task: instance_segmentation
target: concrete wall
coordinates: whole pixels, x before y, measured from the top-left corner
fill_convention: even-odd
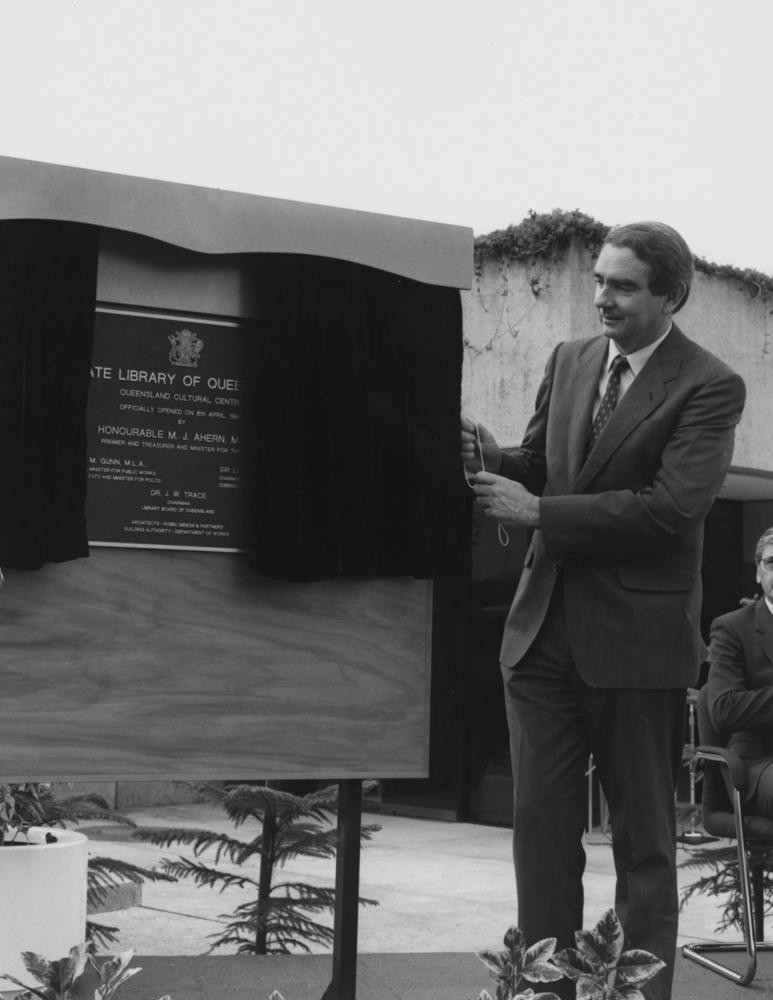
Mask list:
[[[462,292],[465,344],[462,399],[464,412],[486,425],[503,445],[517,444],[529,419],[546,360],[559,341],[595,335],[599,328],[593,304],[593,257],[577,243],[559,263],[536,259],[504,263],[487,259],[477,271],[472,290]],[[745,378],[748,394],[747,408],[738,431],[733,466],[772,472],[773,450],[770,445],[770,429],[773,425],[773,304],[752,296],[734,280],[698,273],[689,301],[676,318],[684,332],[720,357]]]
[[[530,416],[546,362],[553,348],[571,334],[576,293],[573,286],[578,269],[578,253],[574,250],[564,263],[557,265],[543,261],[503,263],[487,260],[476,273],[473,289],[462,292],[464,347],[462,406],[465,413],[483,423],[502,444],[517,444]]]
[[[769,472],[773,469],[773,450],[770,444],[770,429],[773,425],[773,304],[751,296],[747,290],[731,280],[698,273],[691,298],[677,318],[684,330],[739,372],[745,380],[747,388],[747,404],[737,432],[733,466]]]

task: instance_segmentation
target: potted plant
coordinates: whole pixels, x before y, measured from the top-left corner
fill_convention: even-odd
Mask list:
[[[116,941],[116,929],[87,920],[88,904],[102,903],[111,888],[129,881],[140,883],[147,879],[173,881],[166,874],[106,857],[88,855],[88,837],[67,827],[84,819],[101,820],[133,826],[133,821],[113,810],[103,797],[95,793],[56,798],[50,785],[37,783],[0,784],[0,970],[0,991],[7,989],[5,972],[18,978],[26,972],[21,952],[33,952],[39,955],[64,955],[87,942],[106,944]]]
[[[28,949],[44,955],[68,954],[72,948],[85,943],[87,896],[88,838],[80,832],[47,826],[46,789],[41,800],[41,786],[31,783],[18,784],[0,784],[0,926],[0,990],[10,989],[5,973],[18,978],[26,974],[21,952]]]

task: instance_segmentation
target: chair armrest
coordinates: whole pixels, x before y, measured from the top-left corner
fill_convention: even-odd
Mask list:
[[[725,766],[728,770],[731,782],[734,788],[741,793],[745,792],[747,781],[747,771],[746,762],[731,750],[725,747],[699,745],[695,750],[695,758],[718,763]]]

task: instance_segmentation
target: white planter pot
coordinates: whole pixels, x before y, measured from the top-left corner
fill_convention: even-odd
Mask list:
[[[50,960],[65,957],[74,946],[84,943],[85,937],[88,850],[88,837],[78,832],[53,828],[49,830],[34,827],[30,832],[31,839],[40,839],[48,831],[57,837],[57,843],[26,843],[0,846],[0,991],[18,989],[2,977],[9,973],[30,986],[35,982],[25,969],[21,956],[22,951],[32,951]]]

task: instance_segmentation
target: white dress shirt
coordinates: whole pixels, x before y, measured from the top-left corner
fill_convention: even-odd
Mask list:
[[[619,401],[660,344],[665,340],[672,328],[670,324],[665,333],[644,348],[626,355],[629,367],[622,372],[618,397]],[[610,369],[612,362],[617,355],[621,354],[613,339],[609,339],[607,361],[599,385],[596,399],[594,403],[593,414],[595,416],[605,392],[610,374]]]

